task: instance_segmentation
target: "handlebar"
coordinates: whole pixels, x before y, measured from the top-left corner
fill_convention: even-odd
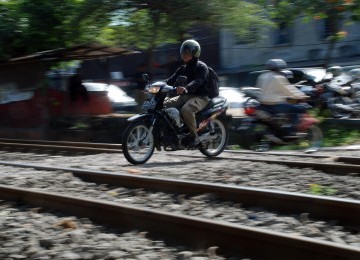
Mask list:
[[[295,104],[305,102],[308,100],[309,100],[310,97],[308,96],[305,96],[296,98],[290,97],[286,97],[287,102],[293,104]]]
[[[185,76],[180,75],[179,77],[178,75],[176,82],[175,81],[174,87],[182,86],[186,85],[187,81],[187,77]]]

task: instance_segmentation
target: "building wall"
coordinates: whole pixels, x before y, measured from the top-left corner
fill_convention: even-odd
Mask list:
[[[257,69],[261,68],[267,59],[274,58],[281,58],[285,60],[290,64],[304,66],[311,66],[321,64],[325,56],[328,45],[322,36],[324,32],[324,26],[323,21],[315,21],[307,23],[297,20],[292,28],[289,27],[290,43],[286,44],[275,44],[276,40],[275,38],[278,34],[276,33],[277,29],[266,29],[261,33],[265,36],[263,40],[252,44],[236,44],[237,39],[230,31],[223,29],[220,34],[220,66],[223,71],[243,71]],[[342,41],[336,44],[332,56],[335,60],[338,58],[360,56],[360,23],[355,23],[350,25],[345,26],[343,30],[347,32],[347,37]]]

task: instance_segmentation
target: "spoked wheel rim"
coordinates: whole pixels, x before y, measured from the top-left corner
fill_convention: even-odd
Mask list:
[[[201,147],[200,150],[203,154],[210,157],[219,155],[225,148],[225,147],[227,143],[227,132],[226,127],[223,122],[217,119],[213,121],[215,133],[218,136],[213,140],[209,141],[205,146],[207,147]]]
[[[124,146],[125,144],[124,151],[125,158],[129,161],[134,164],[138,164],[145,163],[151,156],[154,150],[154,139],[153,135],[150,130],[146,125],[142,124],[135,124],[126,134],[125,139]]]

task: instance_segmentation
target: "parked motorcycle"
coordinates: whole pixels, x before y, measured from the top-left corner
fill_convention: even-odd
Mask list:
[[[242,121],[241,125],[236,130],[241,133],[242,138],[240,146],[245,149],[250,149],[256,151],[269,151],[273,145],[286,145],[295,144],[307,152],[316,152],[321,146],[323,137],[321,129],[317,125],[319,121],[307,113],[302,113],[297,129],[300,134],[295,136],[288,134],[291,126],[289,115],[283,113],[273,114],[268,111],[259,103],[257,99],[260,91],[253,88],[243,90],[246,97],[248,98],[244,105],[244,111],[247,116]],[[307,108],[312,108],[308,104]]]
[[[327,99],[328,99],[325,87],[327,83],[331,82],[332,78],[333,78],[331,74],[325,72],[322,77],[311,75],[306,72],[302,72],[302,80],[297,82],[289,81],[296,87],[310,98],[307,100],[308,104],[315,108],[318,108],[322,110],[327,108]]]
[[[164,102],[166,98],[175,94],[175,87],[167,85],[165,82],[156,82],[150,85],[148,76],[144,74],[144,80],[148,81],[145,91],[147,98],[143,105],[143,110],[147,111],[131,117],[127,120],[131,123],[126,129],[123,138],[122,147],[125,158],[132,164],[142,164],[148,161],[152,155],[155,148],[160,151],[162,147],[165,151],[184,150],[198,150],[207,157],[214,157],[220,154],[225,149],[228,139],[228,133],[225,114],[228,107],[227,99],[220,97],[213,98],[205,108],[196,114],[197,128],[197,132],[201,143],[195,147],[191,146],[189,139],[189,132],[183,122],[179,112],[176,108],[164,108]],[[178,82],[183,81],[185,78],[179,78]]]
[[[327,101],[328,107],[330,112],[334,118],[341,118],[360,117],[360,83],[356,83],[360,78],[360,69],[354,69],[349,71],[347,77],[345,77],[345,83],[344,80],[334,81],[327,85],[327,87],[332,94]]]

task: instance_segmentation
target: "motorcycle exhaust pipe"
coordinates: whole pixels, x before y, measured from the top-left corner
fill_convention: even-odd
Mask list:
[[[206,133],[200,136],[199,137],[200,142],[209,141],[215,139],[217,136],[217,134]]]

